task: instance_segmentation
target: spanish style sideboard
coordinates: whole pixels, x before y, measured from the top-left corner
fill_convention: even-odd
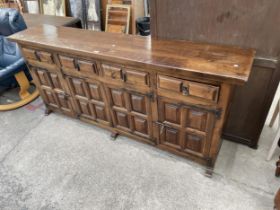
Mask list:
[[[9,39],[18,43],[27,62],[35,82],[46,105],[48,111],[57,111],[110,130],[114,136],[121,134],[188,158],[207,166],[206,174],[211,175],[221,144],[221,132],[230,102],[232,89],[236,85],[242,85],[248,80],[254,55],[254,50],[181,41],[154,40],[150,38],[128,35],[89,31],[71,28],[44,25],[38,27],[34,27],[14,35]]]

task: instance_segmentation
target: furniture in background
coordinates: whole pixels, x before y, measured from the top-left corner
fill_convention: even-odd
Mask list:
[[[136,19],[145,15],[144,8],[145,10],[144,4],[144,0],[102,0],[101,6],[102,12],[102,17],[104,21],[102,22],[106,23],[106,16],[107,14],[105,12],[108,4],[114,4],[129,5],[130,7],[131,12],[130,13],[130,28],[129,33],[134,34],[134,36],[137,32],[136,25]],[[104,27],[105,29],[105,25],[104,23]]]
[[[13,8],[19,10],[22,14],[23,10],[23,5],[21,0],[0,0],[0,8]]]
[[[130,6],[124,5],[110,5],[109,4],[107,5],[106,20],[105,31],[107,32],[120,33],[124,33],[128,34],[129,30],[130,16]]]
[[[65,17],[48,15],[36,14],[32,14],[24,13],[22,15],[28,28],[31,27],[38,26],[44,24],[46,24],[58,26],[64,26],[68,27],[81,28],[81,21],[79,18],[71,17]]]
[[[278,128],[274,139],[271,147],[268,153],[267,160],[270,160],[272,157],[279,143],[280,139],[280,97],[275,96],[275,107],[272,113],[272,116],[270,120],[269,127],[273,127],[277,118],[278,118]],[[280,89],[280,84],[279,86],[279,91]]]
[[[66,5],[65,0],[39,0],[40,9],[40,13],[42,14],[49,15],[62,16],[66,16]]]
[[[230,45],[253,48],[257,50],[257,55],[254,62],[252,73],[247,83],[241,87],[236,87],[229,113],[228,119],[223,131],[223,136],[227,139],[246,144],[251,147],[257,148],[258,140],[280,79],[279,57],[280,53],[280,27],[276,27],[280,18],[280,0],[272,0],[264,4],[262,0],[247,1],[241,0],[230,1],[216,0],[209,1],[199,0],[173,0],[172,3],[168,0],[154,0],[150,1],[151,23],[151,33],[154,38],[163,39],[176,39]]]
[[[225,120],[233,86],[245,84],[249,76],[254,55],[254,50],[179,41],[153,40],[149,38],[122,34],[98,32],[65,27],[58,27],[46,25],[32,28],[11,36],[10,40],[15,41],[19,44],[47,108],[47,114],[51,111],[57,111],[107,129],[111,131],[114,137],[121,134],[191,159],[207,166],[207,174],[211,175],[221,144],[220,134]]]
[[[0,87],[1,91],[5,91],[7,89],[15,87],[18,84],[20,88],[19,93],[21,100],[17,102],[9,104],[0,104],[0,111],[12,110],[20,107],[30,102],[40,95],[37,89],[31,93],[29,92],[30,84],[29,80],[31,80],[28,69],[24,60],[16,43],[8,41],[6,37],[18,32],[26,29],[26,25],[22,17],[19,12],[15,9],[0,9]]]
[[[23,9],[24,13],[35,14],[40,14],[40,9],[39,0],[22,0]]]
[[[279,155],[279,159],[276,163],[276,165],[275,176],[278,177],[280,176],[280,157]]]

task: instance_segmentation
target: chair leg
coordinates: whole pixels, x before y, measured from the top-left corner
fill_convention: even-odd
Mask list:
[[[22,71],[20,72],[16,74],[15,73],[15,77],[20,87],[19,95],[21,99],[25,99],[30,96],[30,92],[29,94],[28,89],[30,88],[30,84],[24,72]]]
[[[280,156],[279,159],[276,163],[276,165],[275,176],[278,177],[280,176]]]
[[[25,105],[29,103],[35,99],[39,96],[39,92],[38,89],[34,90],[34,92],[30,94],[28,91],[29,87],[30,87],[30,83],[27,78],[24,72],[20,72],[16,74],[15,77],[20,87],[19,95],[21,99],[21,100],[14,103],[2,105],[0,103],[0,111],[6,111],[16,109]]]
[[[275,121],[277,116],[280,112],[279,108],[280,110],[280,99],[277,104],[273,113],[273,115],[269,124],[269,127],[272,127]]]
[[[268,154],[267,159],[268,160],[270,160],[274,152],[277,147],[280,136],[280,128],[279,128],[273,142]]]

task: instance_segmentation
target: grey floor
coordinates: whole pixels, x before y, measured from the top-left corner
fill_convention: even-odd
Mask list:
[[[277,153],[270,162],[264,161],[275,131],[269,128],[265,128],[260,141],[259,149],[255,150],[224,140],[220,153],[213,178],[209,179],[203,175],[204,171],[202,167],[192,162],[152,147],[121,136],[115,141],[111,141],[109,132],[91,125],[57,114],[52,114],[46,118],[43,114],[42,100],[38,99],[31,104],[15,111],[0,113],[0,210],[69,210],[102,209],[107,210],[114,209],[149,209],[153,210],[176,209],[212,209],[265,210],[273,208],[273,200],[274,194],[280,185],[280,179],[274,177],[275,164]]]

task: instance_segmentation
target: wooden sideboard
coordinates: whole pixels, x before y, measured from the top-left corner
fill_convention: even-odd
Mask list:
[[[173,41],[155,40],[145,37],[89,31],[71,28],[44,25],[39,27],[31,28],[11,36],[10,40],[18,43],[28,64],[35,82],[49,111],[57,111],[110,130],[114,136],[121,134],[157,147],[191,159],[207,166],[207,174],[211,175],[213,167],[221,145],[221,132],[226,116],[232,90],[235,85],[242,85],[248,80],[254,55],[254,50],[231,47],[196,43],[181,41]]]
[[[253,148],[257,148],[259,138],[280,79],[280,64],[279,60],[280,50],[280,27],[278,27],[280,18],[280,0],[274,0],[267,1],[259,0],[253,0],[249,1],[239,0],[230,1],[220,0],[212,0],[210,1],[200,0],[161,0],[152,0],[150,5],[151,19],[151,30],[153,38],[164,39],[171,39],[188,40],[196,42],[204,42],[214,44],[232,45],[247,48],[252,48],[256,49],[256,55],[251,73],[248,81],[243,87],[236,87],[233,96],[233,103],[230,109],[228,119],[224,127],[223,136],[227,139],[245,144]]]

